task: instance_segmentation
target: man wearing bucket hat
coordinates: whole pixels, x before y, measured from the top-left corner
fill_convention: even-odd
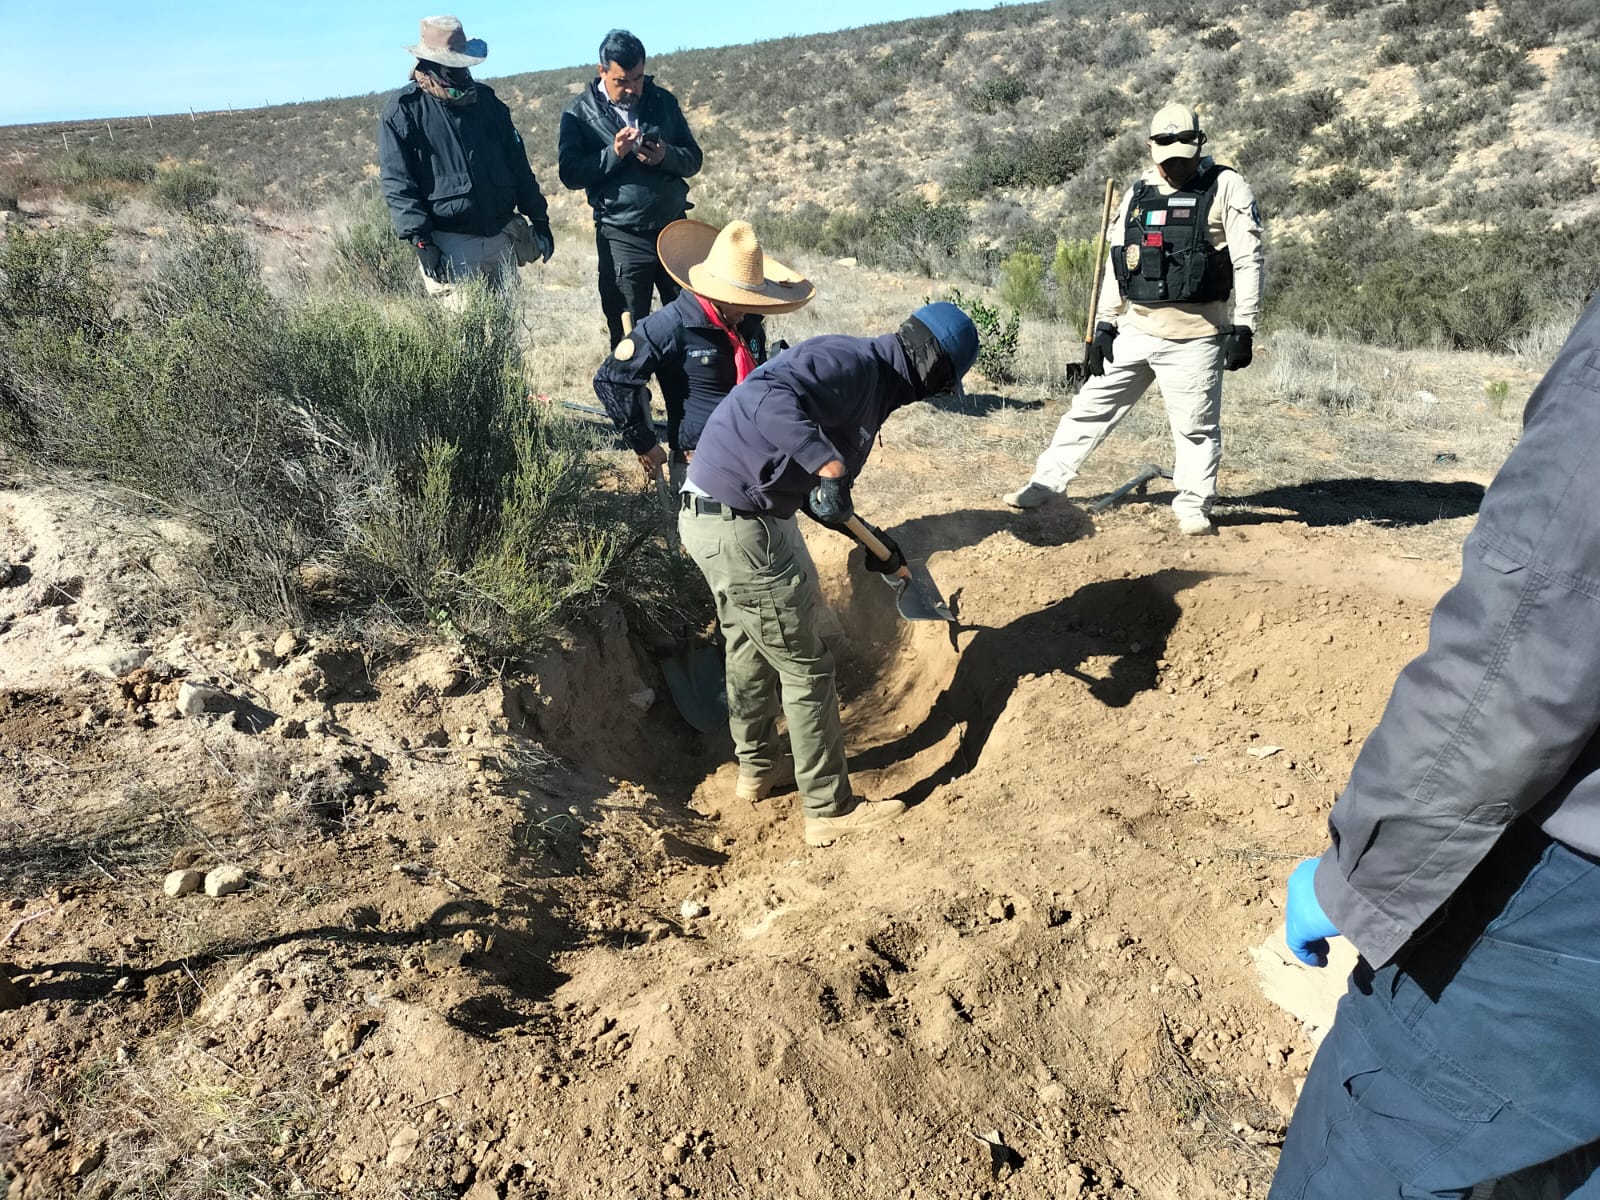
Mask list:
[[[484,41],[466,38],[460,20],[450,15],[423,18],[420,41],[406,50],[417,59],[410,82],[387,101],[378,128],[381,183],[397,234],[415,249],[429,294],[449,294],[454,283],[479,276],[498,286],[513,272],[516,264],[549,259],[554,250],[546,203],[506,106],[489,87],[472,79],[470,69],[488,56]]]
[[[622,314],[627,311],[637,320],[650,311],[653,290],[666,305],[679,290],[655,254],[658,234],[670,223],[684,217],[689,207],[687,179],[700,171],[703,156],[674,96],[645,74],[645,48],[638,38],[625,30],[611,30],[600,45],[597,75],[565,108],[559,126],[558,169],[561,182],[570,189],[583,189],[594,214],[601,304],[613,348],[623,339]]]
[[[1220,422],[1222,373],[1249,366],[1262,297],[1262,222],[1251,188],[1237,172],[1201,154],[1206,138],[1195,111],[1175,102],[1160,109],[1151,122],[1149,144],[1155,166],[1130,188],[1109,236],[1110,264],[1098,302],[1097,321],[1087,360],[1088,381],[1075,398],[1025,486],[1002,497],[1010,506],[1029,510],[1064,492],[1086,459],[1154,381],[1160,388],[1174,439],[1174,514],[1183,535],[1213,533],[1210,517],[1221,454]]]
[[[814,595],[791,518],[802,509],[825,526],[841,530],[852,515],[851,484],[863,467],[884,420],[901,406],[955,389],[978,355],[978,334],[969,317],[953,304],[937,303],[921,307],[893,333],[873,338],[827,335],[806,340],[754,372],[713,410],[699,438],[681,498],[679,537],[711,587],[725,641],[729,721],[738,760],[741,793],[759,799],[780,777],[779,714],[787,721],[797,789],[803,802],[805,843],[825,847],[842,836],[879,827],[905,811],[899,800],[867,800],[854,794],[849,778],[831,654],[818,629]],[[906,563],[892,540],[873,529],[891,553],[887,561],[866,553],[867,568],[887,574]]]
[[[722,230],[688,218],[668,225],[658,237],[658,253],[666,271],[684,290],[662,309],[648,315],[615,348],[593,379],[597,396],[647,473],[667,465],[669,453],[658,443],[649,411],[648,382],[653,376],[660,382],[668,418],[668,441],[674,461],[686,461],[714,407],[767,358],[765,316],[796,311],[814,298],[814,285],[764,253],[750,223],[735,220]]]

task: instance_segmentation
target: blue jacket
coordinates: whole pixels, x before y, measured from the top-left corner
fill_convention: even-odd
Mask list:
[[[619,159],[612,150],[613,141],[622,124],[611,105],[601,99],[598,80],[591,80],[563,111],[559,124],[558,171],[562,183],[570,189],[584,189],[596,223],[641,232],[653,232],[684,216],[688,208],[686,179],[699,172],[704,157],[672,93],[657,86],[648,75],[634,117],[645,137],[660,139],[666,152],[662,162],[652,167],[629,155]]]
[[[1600,507],[1594,495],[1594,450],[1600,443],[1600,300],[1591,304],[1527,405],[1523,435],[1487,491],[1474,529],[1464,545],[1462,576],[1434,609],[1427,650],[1401,672],[1381,721],[1366,741],[1329,821],[1333,844],[1315,870],[1315,894],[1328,916],[1374,967],[1389,962],[1450,898],[1514,820],[1534,821],[1550,836],[1590,855],[1600,855]]]
[[[709,415],[736,385],[735,352],[727,334],[708,317],[694,294],[684,289],[672,302],[641,319],[628,340],[617,348],[628,355],[620,359],[616,352],[602,364],[594,379],[595,392],[630,448],[641,455],[657,444],[654,424],[649,415],[648,382],[653,374],[660,384],[668,416],[668,442],[674,452],[694,451]],[[735,327],[759,365],[766,359],[767,346],[763,318],[750,313]]]
[[[715,500],[733,508],[787,518],[801,509],[821,467],[833,459],[842,460],[851,479],[858,475],[887,416],[897,408],[918,398],[911,367],[897,336],[891,333],[874,338],[826,335],[806,340],[757,370],[727,396],[707,421],[688,472],[688,481]]]
[[[536,224],[548,224],[546,204],[507,106],[483,83],[476,84],[477,102],[461,106],[447,105],[410,82],[388,100],[377,127],[382,188],[398,236],[412,243],[435,229],[487,238],[501,231],[517,210]]]

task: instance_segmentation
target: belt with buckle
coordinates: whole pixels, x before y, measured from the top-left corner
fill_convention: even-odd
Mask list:
[[[702,515],[712,515],[728,519],[740,517],[751,517],[759,515],[751,511],[736,509],[704,496],[685,491],[680,493],[680,508]]]

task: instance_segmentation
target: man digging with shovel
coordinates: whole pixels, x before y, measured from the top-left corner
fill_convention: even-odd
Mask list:
[[[733,390],[707,419],[681,495],[680,537],[712,589],[725,642],[729,722],[740,767],[735,795],[752,801],[766,795],[785,775],[777,722],[780,711],[787,721],[807,845],[828,846],[843,835],[879,827],[905,811],[901,801],[856,797],[849,782],[832,657],[817,628],[814,594],[792,517],[802,508],[820,523],[849,533],[868,548],[866,566],[884,575],[905,574],[905,559],[891,539],[856,519],[849,493],[888,414],[906,404],[956,389],[977,357],[978,334],[970,318],[951,303],[935,303],[919,309],[895,333],[873,338],[830,335],[809,339],[760,369]]]

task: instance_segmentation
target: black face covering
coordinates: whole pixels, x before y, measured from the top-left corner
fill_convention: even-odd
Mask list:
[[[922,399],[951,390],[954,383],[954,374],[948,357],[933,335],[921,321],[911,316],[902,325],[896,335],[906,353],[917,382],[917,398]]]
[[[414,77],[426,77],[426,83],[432,85],[424,88],[431,94],[449,104],[460,105],[473,103],[476,99],[476,86],[468,67],[447,67],[427,60],[419,60]]]

